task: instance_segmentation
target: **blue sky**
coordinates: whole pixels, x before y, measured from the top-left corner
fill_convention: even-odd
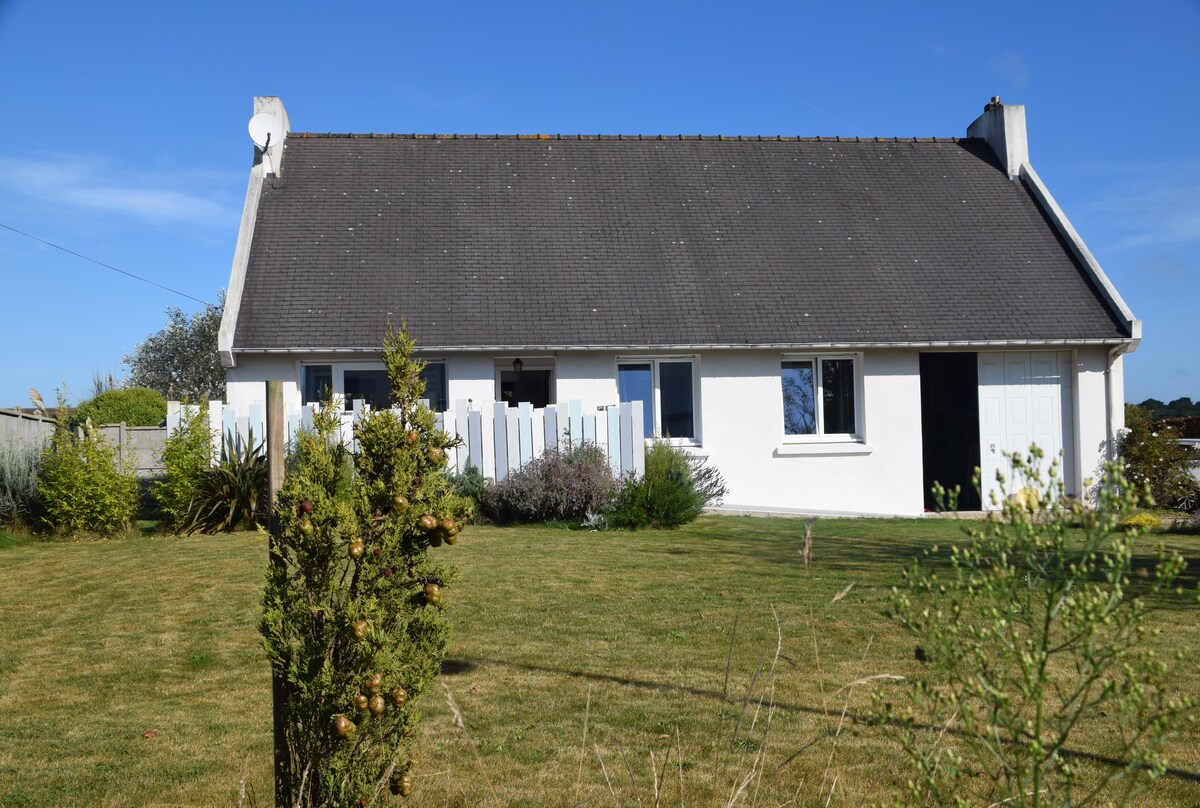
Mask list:
[[[1145,340],[1126,365],[1127,399],[1200,397],[1200,157],[1194,144],[1200,129],[1200,2],[974,3],[650,2],[558,3],[234,2],[177,3],[0,1],[0,223],[204,300],[214,300],[228,279],[252,151],[246,128],[254,95],[281,95],[295,131],[960,136],[991,95],[1026,106],[1032,163],[1145,327]],[[0,228],[0,406],[27,405],[31,385],[49,400],[64,383],[72,400],[87,396],[94,373],[122,375],[122,356],[163,325],[167,306],[193,311],[200,305]]]

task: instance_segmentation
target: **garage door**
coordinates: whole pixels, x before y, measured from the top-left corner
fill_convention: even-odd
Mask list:
[[[1076,493],[1073,457],[1073,412],[1071,360],[1069,352],[1031,351],[1024,352],[982,353],[978,354],[982,484],[984,508],[990,508],[991,493],[1001,496],[995,475],[999,469],[1012,481],[1011,467],[1004,453],[1027,453],[1031,444],[1036,444],[1045,451],[1047,469],[1050,461],[1063,453],[1063,470],[1060,476],[1067,482],[1067,492]],[[1010,492],[1021,486],[1010,483],[1007,488]]]

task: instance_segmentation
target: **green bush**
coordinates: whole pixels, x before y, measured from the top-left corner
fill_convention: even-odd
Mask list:
[[[580,522],[590,514],[602,513],[612,494],[615,483],[605,452],[594,444],[582,443],[576,446],[565,445],[559,450],[550,450],[487,488],[482,497],[481,506],[486,517],[498,524],[518,522],[528,523],[559,520]]]
[[[914,655],[924,670],[903,682],[906,705],[896,709],[881,690],[874,695],[879,723],[897,731],[915,773],[907,788],[912,804],[1057,806],[1125,804],[1165,769],[1164,743],[1195,718],[1196,698],[1170,688],[1166,661],[1151,649],[1149,616],[1173,594],[1185,560],[1160,546],[1152,562],[1134,561],[1136,531],[1123,532],[1120,521],[1141,499],[1115,464],[1107,464],[1095,511],[1062,500],[1056,462],[1044,478],[1040,470],[1042,452],[1033,446],[1028,456],[1012,455],[1016,489],[1026,485],[1040,492],[1038,498],[1005,498],[1000,513],[966,528],[967,542],[941,551],[934,546],[904,570],[904,585],[891,590],[889,613],[916,641]],[[1103,767],[1087,766],[1081,759],[1077,728],[1110,726]]]
[[[82,426],[89,418],[94,426],[124,422],[128,426],[155,426],[161,424],[166,418],[167,404],[162,395],[156,391],[146,388],[133,387],[129,388],[106,390],[77,407],[71,421],[72,426]]]
[[[1147,487],[1156,505],[1163,507],[1195,507],[1195,481],[1190,472],[1190,466],[1194,456],[1189,449],[1179,444],[1174,428],[1168,425],[1157,425],[1142,408],[1135,405],[1125,405],[1126,432],[1121,445],[1121,455],[1124,466],[1124,474],[1128,481],[1139,488]]]
[[[453,472],[446,474],[447,478],[455,494],[470,499],[474,505],[474,515],[482,514],[482,503],[488,487],[491,481],[483,475],[479,468],[467,460],[463,472],[459,473]]]
[[[37,484],[41,454],[37,449],[12,440],[0,441],[0,524],[13,525],[31,524],[36,504]]]
[[[240,527],[249,528],[265,524],[268,514],[268,466],[262,442],[255,444],[253,430],[249,431],[247,442],[228,432],[223,436],[221,464],[207,469],[200,475],[196,489],[188,507],[186,519],[181,532],[188,534],[198,531],[203,533],[232,532]]]
[[[687,453],[681,448],[663,441],[654,441],[646,451],[644,475],[626,478],[618,489],[607,515],[607,523],[613,527],[632,529],[644,527],[668,528],[680,526],[696,519],[706,506],[720,503],[727,489],[717,468],[706,465],[704,459]]]
[[[127,528],[136,513],[138,505],[138,484],[135,469],[121,467],[118,462],[116,449],[103,441],[93,429],[84,428],[76,432],[62,420],[42,453],[38,484],[37,508],[41,528],[54,533],[69,534],[89,532],[107,536]]]
[[[182,410],[179,424],[167,439],[163,455],[164,475],[152,484],[152,494],[159,507],[161,526],[166,530],[179,533],[189,523],[189,516],[197,502],[203,479],[211,469],[212,434],[203,408]]]

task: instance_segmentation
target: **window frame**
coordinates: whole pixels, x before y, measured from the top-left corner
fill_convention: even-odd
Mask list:
[[[783,444],[826,444],[847,443],[866,444],[864,412],[863,383],[863,353],[785,353],[780,355],[779,368],[778,403]],[[853,416],[854,432],[825,433],[824,428],[824,391],[822,362],[827,360],[848,360],[852,362],[852,370],[854,407]],[[788,434],[783,398],[783,382],[784,364],[810,362],[814,372],[814,411],[815,432],[811,434]]]
[[[382,361],[356,361],[342,362],[332,361],[306,360],[298,363],[298,386],[301,404],[314,403],[305,401],[305,373],[307,367],[330,367],[331,383],[335,400],[339,405],[341,412],[352,412],[353,402],[345,399],[345,371],[381,371],[387,369]],[[420,359],[427,365],[441,365],[443,369],[443,377],[445,385],[446,404],[449,408],[449,377],[446,359]],[[425,399],[433,403],[432,398],[427,395]]]
[[[617,384],[618,399],[620,402],[620,368],[626,365],[651,365],[651,388],[652,432],[645,440],[662,440],[672,445],[691,447],[702,447],[702,426],[700,357],[694,354],[680,355],[617,356],[614,365],[614,379]],[[662,389],[660,367],[661,363],[688,363],[691,367],[692,430],[694,437],[689,438],[675,437],[662,437]]]

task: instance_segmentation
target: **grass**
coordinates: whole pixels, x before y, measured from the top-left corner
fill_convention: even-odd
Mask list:
[[[587,533],[550,528],[470,528],[456,546],[439,549],[460,565],[462,579],[446,593],[456,626],[442,684],[419,699],[425,715],[412,805],[723,805],[754,772],[738,804],[860,805],[898,793],[907,774],[894,745],[866,721],[872,685],[845,686],[868,675],[914,673],[913,644],[879,613],[902,565],[931,543],[958,538],[961,527],[952,520],[829,520],[816,523],[812,570],[800,563],[803,521],[707,516],[681,531]],[[46,543],[0,540],[0,805],[232,805],[244,776],[264,806],[270,804],[270,688],[255,629],[266,546],[258,535]],[[1176,770],[1138,804],[1150,806],[1190,804],[1200,781],[1200,736],[1196,731],[1173,744],[1170,764]],[[1200,650],[1194,605],[1161,612],[1162,648]],[[1190,588],[1200,567],[1200,538],[1167,534],[1158,537],[1190,557]],[[1079,750],[1103,753],[1107,727],[1085,726]],[[1193,663],[1177,671],[1179,689],[1200,692],[1200,673]]]

